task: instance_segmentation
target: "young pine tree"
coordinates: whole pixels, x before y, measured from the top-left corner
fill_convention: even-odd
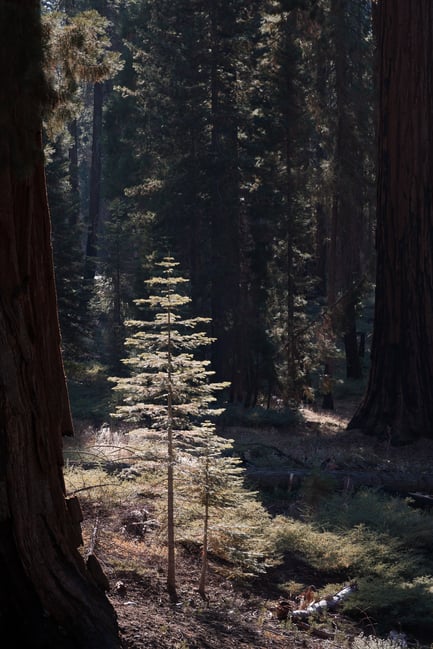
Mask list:
[[[209,546],[224,545],[224,553],[232,561],[242,566],[243,570],[252,568],[257,572],[264,553],[263,534],[268,522],[268,517],[263,507],[256,499],[256,492],[247,490],[244,485],[244,468],[240,466],[241,459],[232,456],[233,440],[224,438],[216,434],[215,424],[206,419],[191,431],[191,445],[187,452],[189,457],[184,465],[185,476],[188,486],[188,499],[197,501],[199,506],[199,516],[201,526],[202,558],[198,592],[203,599],[207,600],[206,590]]]
[[[123,403],[119,404],[113,416],[131,422],[150,422],[151,427],[159,432],[166,442],[167,454],[167,543],[168,549],[167,588],[171,601],[177,602],[175,559],[174,472],[177,450],[192,448],[199,425],[221,411],[210,406],[216,401],[215,392],[228,387],[228,383],[213,383],[208,380],[214,373],[208,368],[210,361],[194,358],[194,352],[214,341],[198,328],[210,321],[205,318],[185,318],[182,313],[184,307],[190,302],[190,298],[178,292],[189,281],[175,275],[177,264],[172,257],[166,257],[158,264],[162,271],[161,275],[146,281],[151,293],[150,298],[134,300],[138,306],[147,306],[156,313],[151,321],[132,320],[124,323],[136,331],[124,342],[130,350],[130,356],[122,361],[131,369],[128,377],[110,377],[115,384],[114,389],[123,395]]]

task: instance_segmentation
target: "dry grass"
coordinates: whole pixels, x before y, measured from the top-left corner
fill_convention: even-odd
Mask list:
[[[111,589],[109,596],[118,614],[126,649],[285,649],[289,646],[311,649],[349,649],[353,638],[363,627],[337,613],[324,622],[331,636],[325,642],[314,635],[315,623],[302,630],[292,625],[282,625],[272,613],[281,596],[293,594],[309,584],[315,584],[319,592],[326,593],[361,567],[366,574],[365,587],[371,582],[367,573],[376,558],[383,563],[383,572],[390,580],[389,591],[393,585],[387,557],[388,548],[370,543],[374,556],[364,547],[368,536],[361,525],[357,531],[344,533],[310,525],[307,516],[301,522],[275,516],[269,541],[281,546],[281,564],[277,560],[267,574],[240,582],[229,563],[216,555],[212,557],[209,578],[209,603],[202,602],[196,593],[200,567],[200,545],[195,542],[178,544],[177,553],[180,605],[174,608],[168,601],[165,587],[166,555],[164,532],[164,484],[161,471],[157,469],[159,450],[154,440],[148,447],[143,447],[140,430],[109,437],[89,431],[81,437],[81,445],[71,446],[65,454],[72,459],[65,475],[68,493],[78,493],[85,515],[83,526],[84,545],[82,549],[84,556],[96,535],[95,551],[110,581]],[[235,440],[235,447],[244,454],[249,450],[259,454],[259,459],[271,466],[278,462],[297,463],[307,468],[316,467],[329,458],[342,467],[421,467],[433,463],[433,444],[425,439],[409,449],[391,448],[359,433],[346,431],[347,424],[357,405],[356,401],[337,403],[334,413],[304,408],[301,423],[287,430],[234,427],[222,432]],[[131,511],[144,507],[157,522],[140,536],[129,533],[122,521]],[[411,592],[428,594],[431,583],[417,584],[414,580]],[[392,593],[396,605],[407,592],[395,587]],[[95,465],[84,470],[73,464],[80,459]],[[107,473],[106,467],[115,460],[121,468]],[[370,588],[379,605],[385,595]],[[126,590],[122,595],[115,586],[121,580]],[[131,474],[130,468],[139,468],[138,477]],[[393,564],[397,565],[398,551]]]
[[[308,468],[319,467],[330,458],[337,468],[388,470],[423,472],[433,465],[433,440],[421,439],[409,447],[394,447],[385,441],[380,441],[357,430],[347,430],[347,426],[359,403],[360,398],[353,398],[342,401],[335,400],[335,411],[326,411],[319,408],[303,408],[300,413],[302,418],[300,423],[287,429],[255,429],[240,427],[225,428],[222,434],[235,439],[235,450],[248,460],[248,453],[254,453],[254,462],[261,456],[261,464],[275,467],[279,462],[291,467],[302,466]],[[277,453],[283,454],[278,458]]]

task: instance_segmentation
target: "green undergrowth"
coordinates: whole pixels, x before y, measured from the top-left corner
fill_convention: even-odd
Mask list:
[[[431,513],[414,508],[409,501],[369,489],[351,493],[339,493],[330,485],[322,485],[320,498],[306,486],[298,493],[294,516],[283,515],[269,516],[259,499],[240,501],[238,506],[220,510],[212,522],[211,556],[225,561],[233,577],[261,579],[260,574],[269,573],[283,596],[313,581],[321,596],[334,593],[349,582],[356,582],[359,589],[344,602],[341,611],[362,625],[368,619],[369,629],[380,635],[396,627],[422,642],[433,636],[433,517]],[[76,494],[84,504],[119,517],[119,510],[144,507],[150,511],[156,526],[145,536],[145,544],[153,541],[161,546],[165,541],[166,512],[164,471],[154,442],[146,448],[139,446],[136,439],[129,437],[129,446],[119,438],[112,440],[112,445],[93,439],[80,453],[73,448],[73,460],[64,472],[68,494]],[[188,485],[188,476],[183,472],[177,484],[177,542],[200,545],[201,510]],[[284,570],[285,565],[294,566],[292,574]],[[297,566],[303,567],[297,575]]]
[[[300,520],[279,516],[271,522],[271,542],[275,550],[282,557],[289,553],[301,560],[319,576],[325,573],[330,580],[335,575],[334,591],[337,591],[342,582],[356,582],[359,590],[345,601],[343,608],[345,613],[359,620],[368,618],[379,633],[397,627],[423,639],[433,636],[433,519],[432,514],[411,508],[409,502],[402,499],[390,497],[372,490],[363,490],[351,496],[337,494],[329,496],[313,509],[309,509]],[[327,583],[325,590],[328,595],[333,589],[332,583]]]

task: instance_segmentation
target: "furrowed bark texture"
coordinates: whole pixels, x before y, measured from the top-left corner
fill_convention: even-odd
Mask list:
[[[420,436],[433,437],[433,270],[432,265],[433,243],[433,215],[432,200],[433,178],[433,68],[431,55],[433,43],[433,4],[428,0],[409,2],[405,0],[381,0],[377,6],[380,102],[378,132],[378,171],[377,274],[375,315],[371,373],[365,398],[348,428],[359,428],[376,435],[386,434],[395,443],[409,442]]]
[[[66,498],[62,470],[62,435],[72,433],[69,403],[62,361],[52,258],[50,224],[43,164],[40,124],[42,73],[38,70],[39,9],[37,2],[2,2],[0,6],[1,61],[15,64],[14,74],[6,75],[9,113],[1,115],[0,170],[0,575],[0,618],[3,634],[11,633],[19,646],[46,647],[119,648],[115,614],[105,595],[94,582],[77,548],[81,538],[79,523]]]

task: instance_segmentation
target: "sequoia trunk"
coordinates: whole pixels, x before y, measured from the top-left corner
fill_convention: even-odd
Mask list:
[[[430,0],[411,2],[404,0],[380,0],[376,10],[379,59],[379,75],[380,99],[378,133],[379,160],[378,165],[377,277],[372,364],[367,392],[349,427],[380,435],[384,434],[396,443],[407,442],[419,436],[433,437],[433,404],[432,387],[433,365],[433,214],[432,199],[433,177],[433,68],[431,62],[433,39],[433,6]]]
[[[2,93],[6,92],[0,138],[0,575],[0,618],[3,635],[12,634],[16,645],[39,647],[115,648],[120,646],[114,612],[105,595],[93,580],[77,548],[81,540],[80,524],[76,515],[77,503],[66,501],[62,470],[62,435],[72,431],[69,403],[62,363],[51,245],[50,225],[43,165],[40,122],[45,93],[41,64],[41,40],[39,8],[37,1],[3,3],[0,7],[0,35],[1,61],[10,63],[12,70],[4,70]]]

